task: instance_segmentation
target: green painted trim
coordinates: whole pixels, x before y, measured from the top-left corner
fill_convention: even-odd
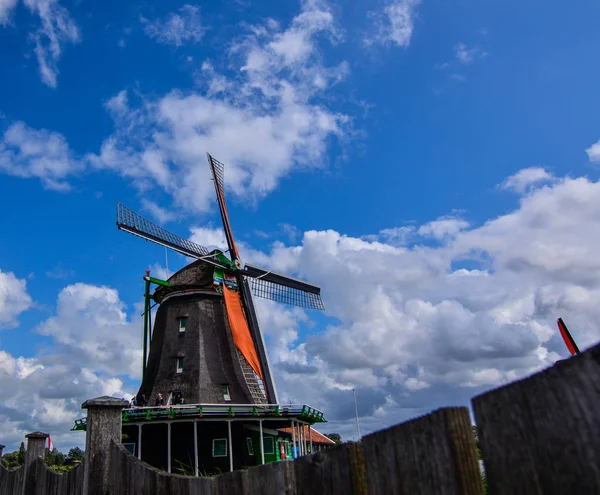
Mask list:
[[[233,261],[226,257],[221,251],[217,251],[214,256],[216,260],[228,266],[228,268],[234,271],[238,270],[238,269]]]
[[[170,282],[166,281],[152,277],[149,277],[149,282],[154,283],[154,284],[163,286],[168,287],[170,286]]]

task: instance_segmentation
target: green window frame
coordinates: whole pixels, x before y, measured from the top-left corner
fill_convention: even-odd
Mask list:
[[[228,443],[226,438],[216,438],[218,439],[213,439],[212,444],[212,457],[227,457],[228,453]]]
[[[177,357],[176,364],[176,372],[177,374],[181,374],[183,372],[183,368],[184,358],[182,357]]]
[[[272,437],[263,437],[264,453],[267,454],[274,454],[274,438]]]
[[[247,446],[248,454],[252,456],[254,455],[254,451],[252,439],[248,437],[247,439],[246,437],[246,442]]]

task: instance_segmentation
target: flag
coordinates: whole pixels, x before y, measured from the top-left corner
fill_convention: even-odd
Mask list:
[[[52,441],[50,436],[48,436],[48,450],[50,453],[53,449],[53,446]]]

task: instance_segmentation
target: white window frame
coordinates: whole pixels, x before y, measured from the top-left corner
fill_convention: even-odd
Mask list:
[[[223,396],[225,401],[230,402],[231,400],[229,385],[230,384],[222,384],[222,390]]]
[[[212,457],[227,457],[228,455],[228,440],[225,438],[217,438],[212,440]],[[215,442],[219,442],[221,441],[225,443],[225,453],[221,455],[216,455],[215,452]]]
[[[179,331],[180,333],[184,333],[186,331],[187,321],[187,317],[179,317]],[[182,324],[183,322],[183,326]]]
[[[183,371],[184,357],[177,357],[176,360],[176,373],[178,374],[182,374]],[[181,362],[181,367],[180,365]]]

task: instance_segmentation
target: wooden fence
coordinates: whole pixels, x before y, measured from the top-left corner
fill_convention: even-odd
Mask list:
[[[115,495],[138,494],[258,494],[270,495],[291,494],[379,494],[386,495],[394,493],[421,494],[483,494],[468,408],[446,408],[396,427],[367,436],[359,443],[349,443],[289,462],[279,462],[213,477],[200,478],[170,475],[150,467],[133,456],[122,446],[113,442],[111,446],[110,493]]]
[[[468,408],[444,408],[427,415],[366,436],[358,443],[349,443],[291,461],[279,462],[213,477],[198,478],[173,475],[157,470],[135,458],[119,443],[120,431],[112,426],[113,434],[88,443],[86,451],[85,480],[97,480],[83,491],[88,495],[162,494],[185,495],[189,494],[294,495],[314,494],[373,495],[481,495],[485,493],[477,457],[477,452]],[[473,406],[487,478],[487,490],[490,495],[502,494],[552,495],[600,493],[600,345],[580,355],[562,362],[547,370],[474,398]],[[0,471],[0,495],[19,494],[19,480],[23,481],[23,473]],[[25,475],[27,487],[32,487],[30,480],[39,476],[39,485],[48,487],[52,476],[44,478],[37,467]],[[82,480],[81,471],[63,483],[67,494],[80,494],[73,486]],[[113,402],[111,412],[115,421],[120,421],[120,411]],[[88,413],[88,440],[90,426],[95,414]],[[41,491],[37,489],[31,493],[60,493],[55,491]],[[96,459],[93,451],[105,453]],[[103,425],[111,423],[105,415]]]
[[[9,470],[0,465],[0,495],[6,495],[21,494],[23,482],[24,468],[23,466]]]
[[[27,453],[25,465],[14,469],[7,469],[0,465],[0,495],[82,495],[83,489],[84,468],[81,464],[66,473],[57,473],[46,466],[41,455],[44,450],[44,446],[47,435],[30,434],[28,440]]]

